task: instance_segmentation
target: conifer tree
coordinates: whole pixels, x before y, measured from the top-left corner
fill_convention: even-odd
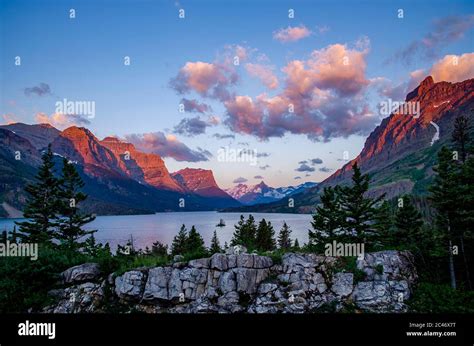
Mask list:
[[[59,186],[60,204],[60,209],[61,217],[58,223],[58,230],[57,237],[64,246],[69,250],[80,249],[84,244],[80,239],[95,232],[95,230],[85,231],[82,227],[95,219],[94,215],[81,213],[78,209],[78,205],[87,199],[87,195],[81,191],[85,184],[73,164],[66,159],[63,159],[63,164],[62,175]]]
[[[23,242],[42,243],[51,243],[54,237],[57,225],[57,216],[59,212],[59,182],[55,174],[53,156],[50,144],[47,149],[43,154],[42,159],[42,163],[35,178],[36,182],[25,187],[25,191],[30,195],[24,210],[24,216],[29,221],[20,222],[16,222],[19,227],[19,237]]]
[[[455,145],[455,149],[459,151],[460,158],[463,163],[465,162],[467,157],[468,151],[468,147],[470,139],[470,125],[469,118],[463,115],[456,117],[454,125],[454,129],[452,133],[452,139]]]
[[[394,245],[399,246],[403,245],[414,246],[420,241],[421,233],[420,233],[423,222],[421,214],[414,205],[408,195],[402,196],[402,202],[397,209],[395,216],[395,225],[396,229],[393,237]]]
[[[374,199],[365,196],[369,188],[369,183],[370,179],[368,175],[363,175],[360,170],[356,162],[352,167],[353,171],[352,182],[352,186],[345,186],[340,188],[338,193],[342,216],[342,227],[345,232],[345,236],[354,242],[361,242],[366,244],[366,247],[373,246],[377,235],[376,230],[373,225],[377,211],[376,205],[384,198],[384,195]]]
[[[377,232],[376,241],[378,246],[382,247],[387,246],[394,246],[394,217],[389,203],[385,200],[380,206],[377,211],[374,217],[374,227]]]
[[[274,238],[275,232],[270,222],[267,223],[265,219],[262,219],[259,224],[256,235],[256,248],[261,251],[271,251],[275,249],[275,240]]]
[[[182,255],[186,252],[187,248],[187,238],[188,240],[187,230],[184,224],[181,227],[180,231],[178,233],[174,238],[172,242],[171,249],[171,255],[175,256],[176,255]]]
[[[445,241],[445,248],[447,252],[451,285],[454,290],[457,286],[456,281],[456,275],[454,265],[454,261],[452,249],[456,229],[459,225],[462,200],[458,178],[459,167],[453,159],[453,153],[447,147],[443,146],[438,153],[438,165],[432,169],[437,173],[430,189],[432,202],[437,211],[437,217],[436,217],[439,233],[439,238]]]
[[[186,243],[186,253],[199,254],[205,254],[206,252],[205,244],[203,239],[201,235],[199,234],[194,225],[193,225],[188,235]]]
[[[257,227],[256,226],[254,217],[251,214],[246,221],[243,215],[241,215],[238,224],[234,225],[235,229],[231,242],[231,246],[239,245],[243,245],[248,249],[255,249]]]
[[[294,242],[293,249],[297,251],[300,250],[300,247],[298,239],[296,238]]]
[[[292,246],[292,242],[290,237],[292,232],[292,231],[289,227],[285,221],[279,233],[278,240],[278,247],[283,250],[289,250]]]
[[[325,243],[330,243],[334,240],[339,241],[343,241],[343,231],[341,230],[342,220],[342,214],[340,208],[339,200],[336,189],[331,187],[326,187],[320,197],[321,201],[321,204],[317,206],[311,224],[314,230],[314,231],[309,230],[309,246],[319,252],[323,251]]]
[[[150,254],[155,255],[153,256],[166,257],[168,254],[168,245],[166,245],[157,240],[158,241],[156,241],[152,243],[152,247],[150,251]]]
[[[217,236],[217,232],[215,231],[214,230],[213,236],[211,240],[211,243],[209,251],[211,254],[220,253],[222,252],[222,248],[221,248],[219,240]]]

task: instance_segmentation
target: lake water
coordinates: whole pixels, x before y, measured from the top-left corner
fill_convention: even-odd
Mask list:
[[[98,230],[95,234],[96,239],[103,243],[108,242],[114,250],[118,244],[125,244],[132,234],[133,236],[135,247],[140,248],[150,247],[153,242],[157,240],[170,245],[173,238],[178,232],[183,223],[189,230],[193,224],[205,240],[207,247],[215,229],[222,246],[225,241],[230,242],[234,231],[234,226],[239,220],[241,213],[220,213],[211,211],[209,212],[178,212],[160,213],[149,215],[98,216],[94,221],[83,228],[90,230],[94,229]],[[252,213],[257,223],[263,218],[271,222],[275,230],[276,237],[285,220],[292,230],[291,239],[298,238],[300,245],[308,241],[308,231],[311,227],[311,215],[307,214],[256,213]],[[11,231],[15,222],[21,219],[0,219],[0,230]],[[221,218],[225,221],[226,227],[216,227]],[[243,215],[247,217],[248,213]]]

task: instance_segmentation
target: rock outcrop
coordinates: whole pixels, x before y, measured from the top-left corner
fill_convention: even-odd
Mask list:
[[[347,309],[374,312],[403,312],[407,310],[406,302],[410,297],[412,288],[417,278],[412,256],[409,252],[385,251],[366,254],[364,260],[357,260],[357,274],[345,269],[340,258],[322,256],[311,254],[288,253],[283,256],[280,263],[274,263],[270,257],[247,253],[215,254],[211,257],[184,262],[176,262],[169,266],[150,268],[138,268],[116,276],[112,274],[99,280],[93,275],[95,282],[83,282],[84,275],[70,275],[89,271],[77,267],[66,270],[67,283],[82,282],[67,288],[53,290],[50,294],[58,300],[55,305],[45,308],[45,312],[75,313],[80,312],[103,312],[112,306],[121,311],[139,311],[153,313],[234,313],[238,312],[255,313],[304,313],[326,311],[340,311]]]

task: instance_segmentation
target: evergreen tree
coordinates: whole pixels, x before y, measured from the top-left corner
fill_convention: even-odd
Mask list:
[[[150,251],[150,254],[155,256],[162,257],[166,257],[168,254],[168,245],[166,245],[157,240],[152,245],[152,247]]]
[[[285,221],[279,233],[278,240],[278,247],[283,250],[289,250],[292,246],[292,242],[290,237],[292,232],[292,231],[289,227]]]
[[[390,246],[394,246],[394,219],[392,211],[389,203],[385,200],[380,206],[377,210],[377,212],[374,217],[375,222],[374,227],[377,231],[377,244],[379,247]]]
[[[294,242],[294,243],[293,247],[295,251],[301,250],[300,249],[300,247],[298,239],[296,238]]]
[[[84,225],[94,220],[96,216],[89,214],[82,214],[78,209],[78,205],[87,199],[87,195],[80,191],[85,186],[74,165],[66,159],[63,159],[63,163],[62,176],[60,180],[59,193],[61,198],[60,203],[60,212],[62,216],[58,222],[59,229],[57,237],[66,248],[70,250],[81,248],[84,244],[79,241],[83,237],[96,232],[95,230],[88,231],[81,229]]]
[[[220,247],[220,243],[218,237],[217,238],[217,233],[218,232],[214,231],[213,236],[211,240],[211,245],[209,251],[211,254],[220,253],[222,252],[222,248]]]
[[[408,247],[416,247],[416,244],[420,241],[421,233],[420,233],[423,222],[421,214],[414,205],[408,195],[406,195],[401,198],[403,203],[399,205],[395,215],[395,225],[396,229],[393,238],[395,246],[399,246],[408,245]]]
[[[259,224],[256,234],[256,248],[261,251],[271,251],[275,249],[275,240],[274,238],[275,232],[270,222],[267,223],[265,219],[262,219]]]
[[[9,241],[12,243],[17,243],[18,239],[18,234],[16,229],[16,225],[15,224],[12,231],[9,235]]]
[[[27,185],[25,190],[30,196],[24,211],[24,217],[31,220],[16,223],[20,227],[19,232],[19,236],[23,242],[42,243],[49,243],[53,240],[57,223],[57,215],[59,211],[59,180],[55,177],[53,155],[50,144],[47,150],[42,157],[42,163],[36,176],[36,183]]]
[[[7,231],[5,230],[3,231],[2,231],[0,239],[0,243],[2,243],[6,244],[8,239],[7,235]]]
[[[188,237],[186,228],[184,224],[181,227],[180,231],[178,233],[174,238],[171,247],[171,255],[175,256],[176,255],[182,255],[186,253],[187,247],[187,241]]]
[[[203,239],[201,235],[199,234],[194,225],[193,225],[188,235],[186,243],[186,251],[187,253],[198,254],[205,254],[206,252],[205,244]]]
[[[455,161],[452,152],[444,145],[438,153],[438,165],[432,169],[437,173],[430,189],[431,194],[430,198],[437,211],[436,219],[439,233],[439,238],[446,243],[444,247],[447,251],[451,286],[454,290],[456,287],[456,277],[454,265],[454,260],[452,250],[453,241],[455,237],[455,230],[459,225],[462,200],[462,196],[460,196],[460,190],[458,178],[459,168]]]
[[[384,197],[384,195],[374,199],[365,196],[369,188],[369,183],[370,179],[368,175],[363,175],[356,162],[352,167],[353,171],[352,182],[352,186],[345,186],[338,189],[339,200],[342,216],[342,226],[345,232],[345,236],[351,241],[365,243],[367,248],[373,246],[377,236],[376,230],[374,226],[377,210],[376,206]]]
[[[455,145],[455,149],[459,152],[461,160],[464,163],[466,160],[468,152],[468,146],[470,139],[470,127],[469,118],[463,115],[462,115],[455,118],[454,129],[452,135],[452,139]]]
[[[101,244],[96,242],[96,240],[94,236],[94,234],[91,234],[85,241],[83,245],[84,253],[88,255],[93,257],[97,257],[98,254],[101,249]]]
[[[311,224],[314,230],[314,231],[309,230],[309,247],[318,252],[322,252],[326,243],[330,243],[334,240],[339,241],[343,241],[343,231],[341,230],[342,218],[337,190],[331,187],[325,187],[322,194],[320,197],[322,203],[317,206]]]
[[[231,242],[231,246],[240,245],[244,246],[249,250],[255,248],[257,227],[256,228],[254,216],[250,215],[246,221],[243,215],[241,215],[238,224],[234,225],[235,229]]]

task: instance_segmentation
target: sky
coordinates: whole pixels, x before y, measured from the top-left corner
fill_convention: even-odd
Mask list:
[[[457,82],[474,77],[474,1],[311,1],[229,0],[223,1],[107,0],[83,1],[53,0],[1,0],[0,8],[0,122],[50,123],[61,130],[73,125],[88,127],[99,139],[112,135],[131,142],[139,149],[160,154],[171,172],[187,167],[212,169],[219,186],[229,188],[240,182],[255,184],[262,180],[274,187],[321,181],[359,153],[367,136],[388,114],[381,114],[380,104],[389,100],[403,101],[407,93],[429,74],[437,81]],[[85,102],[95,106],[87,111],[75,109],[58,111],[58,103],[65,99],[74,104]]]

